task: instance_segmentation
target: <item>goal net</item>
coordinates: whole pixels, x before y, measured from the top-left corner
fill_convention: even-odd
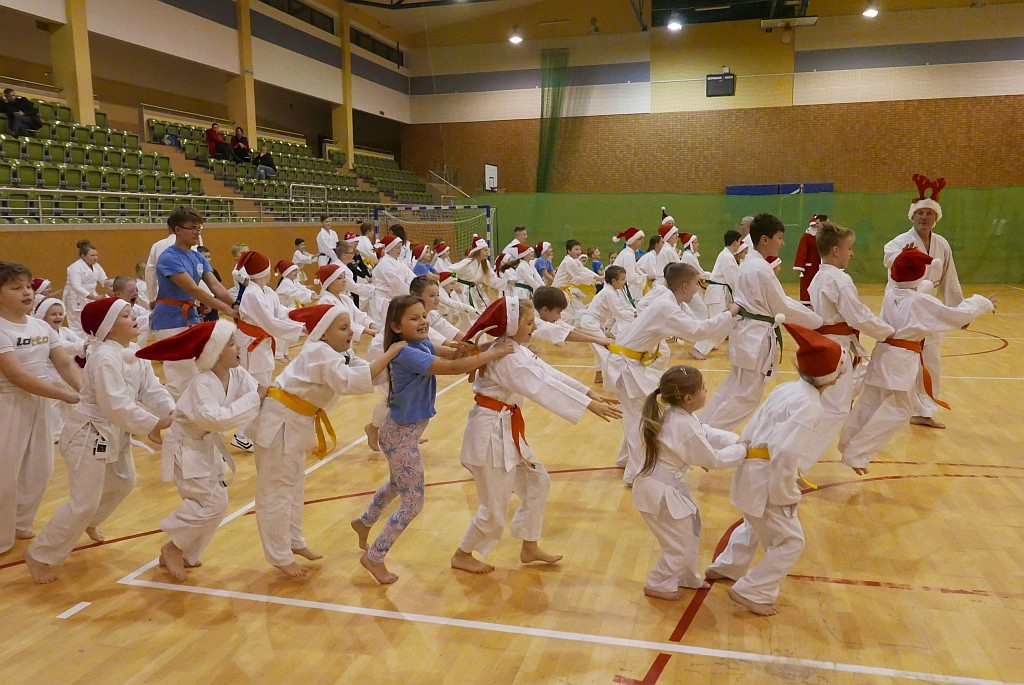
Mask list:
[[[374,224],[378,236],[386,235],[392,225],[399,224],[405,228],[407,239],[412,243],[424,243],[432,246],[438,240],[444,241],[451,248],[450,261],[455,262],[462,258],[474,235],[478,235],[491,243],[495,212],[495,208],[487,205],[459,205],[445,206],[423,205],[383,205],[374,210]]]

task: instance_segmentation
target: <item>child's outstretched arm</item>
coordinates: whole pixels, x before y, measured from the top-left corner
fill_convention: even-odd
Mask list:
[[[483,366],[489,362],[506,356],[514,351],[513,343],[507,340],[503,340],[490,345],[487,350],[479,354],[450,360],[437,357],[426,372],[432,375],[459,375],[468,373]]]

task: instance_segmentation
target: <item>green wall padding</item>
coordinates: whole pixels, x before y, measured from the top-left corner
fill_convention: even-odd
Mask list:
[[[788,284],[797,281],[797,273],[791,269],[798,240],[813,213],[825,213],[835,222],[857,231],[854,259],[848,271],[856,282],[884,283],[885,271],[881,264],[881,249],[888,240],[912,227],[906,213],[917,189],[899,193],[830,193],[782,196],[693,195],[658,193],[490,193],[469,198],[465,203],[488,204],[497,208],[495,241],[499,249],[511,239],[513,226],[527,225],[531,242],[547,240],[555,246],[555,266],[564,254],[564,241],[574,237],[586,247],[599,246],[604,259],[615,248],[611,236],[630,226],[638,226],[650,237],[660,223],[662,205],[675,218],[680,230],[697,234],[701,242],[701,262],[706,269],[712,269],[725,231],[735,227],[743,216],[768,211],[780,217],[787,227],[781,279]],[[944,216],[935,229],[951,243],[962,283],[1019,283],[1024,281],[1024,186],[987,189],[945,189],[940,196]]]

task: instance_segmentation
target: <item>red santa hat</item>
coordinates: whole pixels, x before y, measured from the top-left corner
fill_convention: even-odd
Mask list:
[[[478,235],[474,234],[471,241],[467,256],[471,255],[483,249],[488,247],[488,242]]]
[[[276,264],[276,270],[282,278],[287,276],[294,271],[298,271],[299,267],[290,261],[282,260]]]
[[[354,232],[350,231],[345,233],[344,239],[345,241],[353,244],[358,243],[359,239],[359,235]]]
[[[666,241],[673,235],[679,234],[679,229],[673,224],[663,223],[659,226],[658,231],[659,235]]]
[[[37,293],[47,288],[52,284],[49,280],[41,278],[34,278],[31,284],[33,291]]]
[[[415,260],[419,260],[427,248],[427,244],[414,244],[411,249],[412,254]]]
[[[397,236],[389,233],[388,235],[382,236],[374,246],[377,252],[378,258],[382,258],[385,253],[391,252],[395,247],[400,248],[402,244],[401,239]]]
[[[449,284],[455,283],[457,279],[456,275],[452,272],[448,271],[443,271],[438,274],[439,281],[439,285],[443,287]]]
[[[740,240],[740,244],[737,248],[733,254],[738,255],[749,247],[749,245],[746,241]]]
[[[643,231],[635,227],[631,227],[615,235],[612,240],[617,242],[619,241],[623,241],[627,244],[635,240],[641,239],[646,236]]]
[[[288,317],[293,320],[304,324],[308,333],[308,340],[320,340],[331,324],[339,315],[347,314],[347,310],[339,305],[319,304],[295,309],[288,312]]]
[[[508,252],[502,252],[495,258],[495,269],[499,274],[504,269],[511,268],[520,259],[517,252],[515,255]]]
[[[942,210],[938,201],[941,190],[945,187],[946,181],[944,176],[932,181],[922,174],[914,174],[913,178],[918,189],[918,197],[912,200],[908,213],[908,218],[912,219],[914,214],[918,209],[929,208],[935,211],[937,215],[936,221],[941,220],[942,216]],[[926,191],[930,189],[932,191],[930,195],[926,197]]]
[[[130,307],[130,302],[114,297],[107,297],[98,300],[94,300],[85,305],[81,313],[81,323],[84,331],[100,340],[105,340],[121,311],[126,307]]]
[[[246,278],[253,279],[266,277],[270,275],[271,271],[271,264],[267,256],[257,251],[246,251],[240,255],[232,274],[240,282]]]
[[[483,311],[464,336],[464,340],[471,340],[481,333],[486,333],[494,337],[509,336],[515,335],[519,325],[520,301],[518,297],[504,296],[495,300]]]
[[[695,234],[684,232],[680,232],[680,241],[682,244],[684,249],[690,247],[697,238]]]
[[[811,378],[817,386],[825,385],[835,380],[844,369],[844,352],[841,346],[824,335],[798,325],[786,323],[785,327],[797,342],[798,348],[796,355],[798,368],[801,374]]]
[[[675,221],[673,217],[667,214],[666,207],[663,206],[661,209],[662,220],[661,222],[664,226],[664,224],[675,225]]]
[[[778,256],[772,256],[766,258],[767,263],[774,269],[780,266],[782,262],[781,258]]]
[[[534,249],[537,256],[540,257],[547,251],[552,247],[551,243],[543,241],[540,241]]]
[[[927,290],[928,284],[923,280],[930,264],[937,269],[941,269],[942,261],[933,257],[912,246],[907,246],[898,254],[890,268],[890,276],[898,287],[906,288],[923,287]]]
[[[205,322],[193,326],[173,336],[152,343],[135,352],[138,358],[159,361],[178,361],[194,359],[199,370],[208,370],[212,368],[233,336],[237,326],[228,319],[218,319],[217,321]]]
[[[434,246],[435,255],[438,257],[442,257],[450,252],[450,248],[445,242],[441,241]]]
[[[346,275],[348,271],[347,267],[336,264],[330,264],[319,267],[317,271],[317,280],[319,280],[322,288],[326,291],[331,284],[338,279]]]
[[[526,259],[529,255],[534,253],[534,248],[531,246],[520,242],[514,245],[510,252],[510,256],[514,256],[518,259]]]

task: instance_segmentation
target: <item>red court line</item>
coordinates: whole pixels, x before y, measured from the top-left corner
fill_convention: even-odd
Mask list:
[[[999,465],[968,463],[946,462],[901,461],[879,460],[871,462],[874,466],[895,465],[920,466],[934,466],[993,469],[1016,470],[1024,470],[1024,465]],[[841,460],[837,459],[823,460],[818,461],[819,464],[842,464]]]
[[[892,589],[934,592],[949,594],[995,597],[1003,599],[1023,599],[1024,595],[983,590],[943,588],[877,581],[837,579],[820,576],[787,575],[787,578],[806,581],[854,585]],[[858,484],[867,482],[923,478],[980,478],[997,479],[1001,476],[990,474],[905,474],[873,477],[825,484],[819,486],[815,489],[804,489],[803,495],[845,485]],[[643,679],[639,680],[617,674],[613,676],[613,682],[625,685],[656,685],[673,654],[659,653]],[[669,638],[670,642],[680,642],[694,619],[710,589],[699,591],[690,602]],[[722,553],[731,534],[742,521],[741,519],[730,526],[719,541],[713,555],[713,559]],[[716,581],[711,580],[712,588]]]
[[[109,539],[102,542],[94,542],[89,544],[74,548],[73,551],[79,551],[89,549],[129,540],[148,536],[162,532],[160,529],[147,531],[132,534],[116,538]],[[15,561],[0,565],[0,570],[19,565],[24,564],[24,559]]]
[[[960,353],[941,355],[944,358],[948,357],[971,356],[996,352],[1006,348],[1009,346],[1009,341],[997,335],[981,331],[971,329],[972,332],[991,337],[1001,342],[1000,346],[993,349],[967,353]]]

